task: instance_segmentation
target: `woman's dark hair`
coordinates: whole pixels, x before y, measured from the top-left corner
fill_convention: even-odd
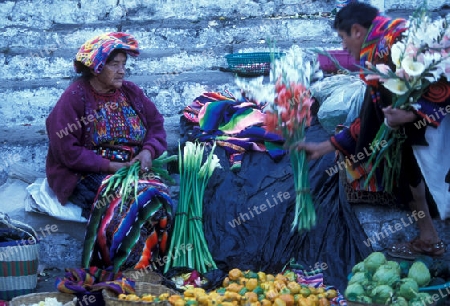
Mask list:
[[[74,65],[76,65],[77,69],[81,75],[79,78],[87,80],[89,80],[93,75],[90,68],[86,66],[82,63],[78,61],[74,61]],[[105,63],[106,64],[113,60],[117,54],[121,53],[127,56],[127,54],[125,50],[121,49],[114,49],[110,54],[107,59]]]
[[[351,2],[340,10],[336,15],[333,26],[335,30],[343,31],[350,35],[351,33],[351,28],[353,24],[359,24],[365,28],[369,29],[373,21],[379,12],[377,8],[369,4],[360,2]]]

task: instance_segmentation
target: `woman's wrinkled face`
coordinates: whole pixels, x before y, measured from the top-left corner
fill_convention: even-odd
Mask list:
[[[101,72],[96,75],[95,89],[100,92],[109,92],[118,89],[122,86],[125,74],[125,69],[127,57],[124,53],[118,53],[112,60],[105,64]]]

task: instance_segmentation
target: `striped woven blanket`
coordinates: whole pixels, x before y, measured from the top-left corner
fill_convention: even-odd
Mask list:
[[[249,100],[244,97],[237,99],[231,96],[225,96],[220,93],[214,92],[207,92],[196,98],[190,105],[184,107],[183,115],[190,122],[195,124],[189,140],[192,141],[198,140],[203,142],[216,141],[218,145],[224,148],[228,155],[232,170],[236,170],[240,169],[243,156],[246,151],[254,151],[267,152],[275,161],[280,159],[287,152],[282,148],[284,140],[281,136],[267,131],[264,125],[264,117],[263,106],[256,102]]]

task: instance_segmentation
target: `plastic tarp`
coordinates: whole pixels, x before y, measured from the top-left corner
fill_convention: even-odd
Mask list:
[[[268,155],[261,152],[246,152],[239,172],[230,171],[228,161],[222,148],[217,148],[216,153],[221,160],[222,169],[216,169],[209,182],[204,199],[204,232],[210,250],[219,269],[226,272],[233,268],[248,269],[270,273],[278,273],[292,259],[303,266],[306,271],[322,268],[324,275],[324,284],[334,286],[343,292],[347,283],[347,276],[351,271],[351,267],[369,255],[372,250],[363,243],[368,238],[346,198],[345,194],[340,186],[338,174],[330,176],[324,171],[335,164],[335,154],[331,153],[317,160],[310,161],[310,181],[318,218],[317,226],[309,232],[301,233],[290,231],[294,213],[295,193],[291,167],[288,154],[280,162],[274,162]],[[328,134],[315,118],[312,125],[307,132],[307,140],[317,142],[329,138]]]

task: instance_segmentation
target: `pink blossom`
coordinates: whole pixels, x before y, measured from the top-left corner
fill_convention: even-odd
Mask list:
[[[409,55],[408,56],[413,58],[416,57],[418,49],[417,47],[411,44],[408,44],[405,51],[405,55]]]
[[[401,69],[397,69],[395,73],[399,78],[406,78],[408,77],[403,68],[399,68]]]
[[[376,66],[377,70],[381,72],[383,74],[388,74],[391,70],[389,66],[384,64],[377,64]]]
[[[381,81],[381,75],[375,74],[369,74],[365,76],[365,78],[367,81],[376,80]]]

